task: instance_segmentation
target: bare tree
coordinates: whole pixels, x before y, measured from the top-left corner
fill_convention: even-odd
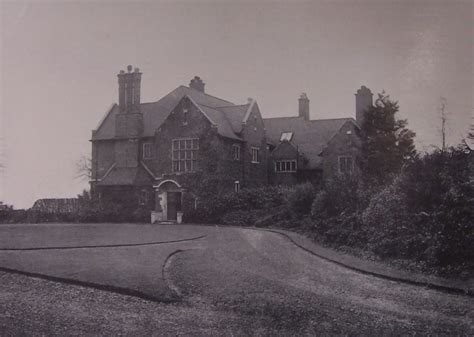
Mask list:
[[[90,181],[92,177],[92,161],[90,157],[86,155],[82,155],[79,159],[75,164],[76,168],[76,174],[75,178],[81,179],[83,180]]]
[[[447,111],[447,99],[443,97],[440,97],[440,102],[439,113],[441,124],[440,131],[442,139],[442,151],[446,151],[446,136],[447,132],[446,128],[447,128],[448,117],[449,113]]]

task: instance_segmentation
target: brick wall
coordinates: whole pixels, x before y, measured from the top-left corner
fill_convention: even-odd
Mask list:
[[[268,152],[264,124],[257,104],[254,104],[252,110],[242,131],[242,137],[246,142],[245,146],[243,149],[242,154],[244,161],[244,174],[245,178],[242,187],[253,187],[263,185],[268,183]],[[260,150],[260,163],[252,163],[252,157],[251,148],[257,146]]]
[[[354,169],[358,170],[360,166],[360,147],[361,149],[360,131],[353,123],[348,121],[341,128],[329,143],[322,155],[323,159],[323,179],[327,179],[339,172],[339,157],[344,156],[352,156],[354,163]]]
[[[290,185],[298,183],[298,176],[297,172],[276,172],[275,167],[275,162],[283,160],[294,160],[298,161],[298,152],[295,146],[294,146],[288,142],[283,142],[276,147],[271,154],[269,161],[269,178],[271,184],[276,185]],[[298,163],[299,168],[301,163]]]

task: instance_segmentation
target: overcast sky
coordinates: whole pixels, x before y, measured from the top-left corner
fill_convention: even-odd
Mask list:
[[[311,118],[354,117],[354,92],[363,84],[375,93],[384,90],[400,103],[400,118],[407,118],[410,126],[417,134],[418,149],[426,149],[432,144],[440,145],[438,107],[440,95],[448,100],[450,145],[459,142],[468,129],[473,109],[473,5],[471,1],[347,1],[258,1],[246,2],[228,1],[104,2],[97,1],[43,2],[1,2],[1,60],[0,153],[4,167],[1,172],[0,199],[18,208],[31,206],[37,198],[74,197],[89,185],[75,178],[75,162],[83,155],[90,154],[90,134],[110,105],[117,100],[117,73],[131,63],[142,70],[142,102],[155,101],[179,85],[186,85],[195,74],[204,79],[208,93],[243,105],[249,97],[256,98],[264,117],[296,115],[297,97],[305,91],[310,99]]]

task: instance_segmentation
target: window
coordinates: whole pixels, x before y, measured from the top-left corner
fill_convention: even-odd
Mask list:
[[[144,143],[143,146],[143,159],[152,159],[153,157],[153,143]]]
[[[260,157],[259,150],[261,150],[257,147],[252,147],[251,150],[252,159],[252,163],[259,163],[260,161]]]
[[[239,192],[240,190],[240,183],[239,181],[235,181],[234,184],[234,190],[235,192]]]
[[[275,171],[278,172],[296,172],[297,166],[296,160],[281,160],[275,162]]]
[[[281,134],[280,141],[291,141],[291,140],[293,136],[293,132],[284,132]]]
[[[187,125],[188,123],[188,110],[189,109],[185,108],[183,110],[183,125]]]
[[[240,160],[240,145],[236,144],[235,144],[233,145],[232,146],[232,156],[233,160]]]
[[[338,158],[339,162],[339,173],[345,174],[346,173],[351,173],[353,170],[353,158],[350,156],[341,156]]]
[[[191,172],[197,170],[197,164],[199,145],[199,139],[195,138],[182,138],[178,139],[172,139],[172,160],[173,164],[172,168],[173,172]]]
[[[148,203],[148,196],[149,198],[148,191],[146,190],[142,190],[140,193],[139,200],[139,204],[142,205],[147,205]]]

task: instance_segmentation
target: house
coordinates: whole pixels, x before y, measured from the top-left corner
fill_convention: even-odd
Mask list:
[[[363,86],[356,94],[356,119],[350,118],[319,120],[310,120],[309,100],[304,93],[299,99],[299,115],[295,117],[273,118],[263,119],[257,102],[251,99],[240,105],[208,94],[205,90],[205,83],[197,76],[190,81],[189,86],[179,86],[156,102],[142,103],[140,95],[142,74],[139,69],[128,66],[127,72],[122,70],[118,75],[118,104],[113,104],[92,134],[92,168],[91,193],[103,200],[111,200],[122,205],[152,211],[152,221],[163,221],[176,220],[179,213],[199,206],[199,195],[209,195],[269,184],[292,184],[307,180],[318,182],[336,173],[348,173],[357,169],[360,140],[360,127],[366,107],[372,104],[372,92]]]
[[[314,183],[319,183],[337,174],[351,173],[359,169],[360,165],[361,132],[360,125],[362,125],[366,109],[373,104],[373,93],[363,85],[355,94],[356,100],[355,118],[320,119],[310,120],[309,99],[304,92],[298,100],[298,117],[264,118],[267,139],[271,145],[271,153],[269,159],[269,183],[277,185],[283,184],[288,185],[310,180]]]
[[[127,72],[122,71],[118,74],[119,94],[119,104],[113,104],[92,134],[92,169],[91,190],[94,195],[121,203],[131,203],[153,211],[152,218],[157,221],[177,220],[177,213],[198,204],[196,189],[217,193],[268,184],[267,160],[268,154],[263,121],[257,102],[251,98],[241,106],[205,93],[205,83],[197,76],[191,80],[189,86],[179,86],[156,102],[142,103],[140,99],[141,71],[128,65]]]

